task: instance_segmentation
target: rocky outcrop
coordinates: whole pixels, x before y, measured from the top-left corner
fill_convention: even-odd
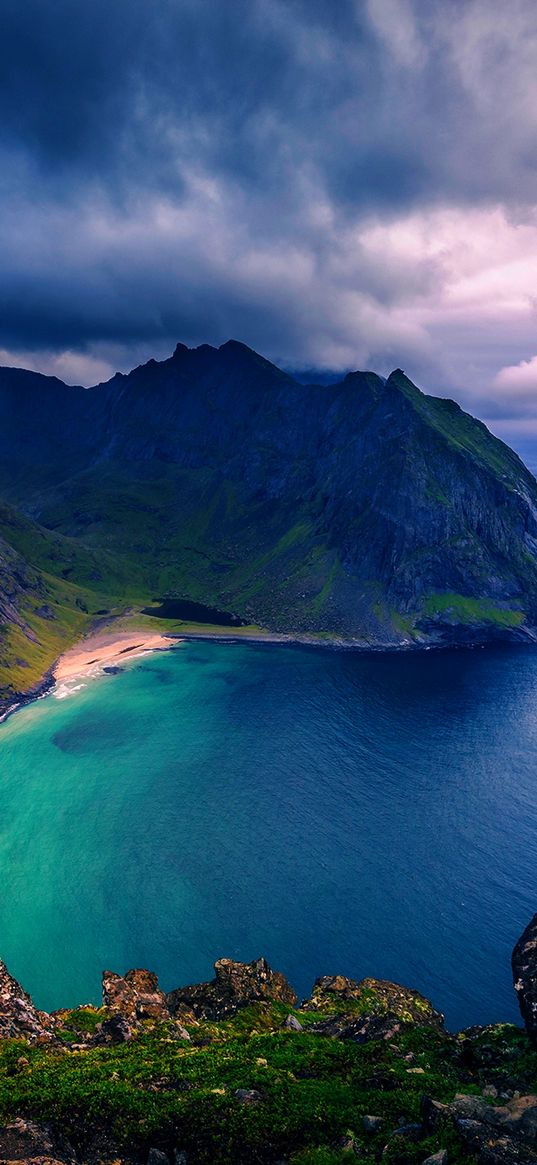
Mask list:
[[[303,1009],[309,1011],[330,1011],[340,1018],[334,1020],[335,1026],[343,1018],[358,1013],[362,1016],[378,1017],[398,1023],[417,1023],[442,1029],[444,1024],[444,1017],[419,993],[389,981],[367,978],[358,982],[343,976],[324,976],[316,979],[311,997],[302,1003]]]
[[[33,1042],[40,1041],[48,1042],[53,1036],[53,1022],[50,1016],[35,1007],[29,995],[9,973],[4,963],[0,961],[0,1038],[25,1038]]]
[[[119,1013],[128,1020],[135,1021],[147,1019],[158,1021],[164,1021],[170,1019],[170,1013],[164,993],[159,988],[157,975],[145,969],[131,969],[123,976],[107,970],[103,974],[102,982],[103,1004],[110,1012]]]
[[[239,1009],[259,1001],[280,1001],[292,1006],[297,1002],[296,994],[281,972],[274,972],[263,957],[246,964],[223,958],[215,962],[215,978],[209,982],[180,988],[169,993],[167,999],[171,1014],[181,1017],[191,1013],[198,1019],[221,1020],[235,1015]]]
[[[537,914],[535,914],[514,947],[512,958],[513,981],[523,1019],[529,1036],[533,1043],[537,1046]]]
[[[311,997],[302,1003],[303,1010],[321,1012],[326,1018],[308,1028],[318,1034],[362,1044],[375,1040],[391,1041],[407,1025],[429,1026],[443,1031],[444,1017],[420,994],[392,982],[367,978],[358,982],[343,976],[325,976],[316,980]]]
[[[190,1035],[183,1025],[172,1014],[167,997],[159,987],[157,975],[146,969],[131,969],[123,976],[110,971],[103,972],[103,1004],[108,1014],[96,1031],[94,1039],[96,1043],[125,1043],[132,1039],[138,1031],[163,1023],[170,1025],[171,1032],[176,1038],[190,1040]],[[195,1023],[195,1016],[185,1008],[181,1018]]]
[[[458,1161],[483,1165],[537,1165],[537,1057],[521,1030],[509,1025],[470,1028],[454,1037],[444,1030],[442,1015],[420,994],[389,981],[328,976],[316,980],[311,996],[298,1008],[292,986],[262,958],[249,963],[219,959],[213,980],[164,994],[154,973],[138,968],[121,975],[108,971],[103,974],[103,1009],[87,1006],[45,1015],[0,964],[0,1036],[28,1040],[26,1049],[7,1043],[0,1058],[0,1101],[12,1118],[0,1128],[0,1162],[39,1165],[109,1165],[113,1161],[137,1165],[185,1165],[237,1161],[236,1165],[298,1163],[312,1146],[312,1132],[323,1146],[319,1161],[345,1154],[391,1165],[453,1165]],[[536,918],[516,946],[513,958],[517,991],[532,1026]],[[347,1046],[327,1046],[327,1040],[348,1041]]]

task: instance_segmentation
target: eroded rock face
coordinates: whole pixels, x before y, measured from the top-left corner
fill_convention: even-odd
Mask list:
[[[249,963],[235,962],[229,959],[221,959],[215,963],[215,978],[209,982],[180,988],[168,994],[167,1001],[172,1015],[183,1016],[191,1011],[197,1019],[219,1020],[230,1017],[243,1007],[258,1001],[280,1001],[292,1006],[296,1005],[297,997],[293,989],[281,973],[272,970],[264,957]]]
[[[49,1015],[38,1010],[34,1005],[29,995],[9,973],[4,963],[0,961],[0,1038],[18,1038],[23,1037],[33,1041],[48,1040],[52,1038],[53,1021]]]
[[[513,951],[512,958],[513,982],[518,998],[519,1005],[529,1038],[537,1047],[537,914],[535,914],[516,944]]]
[[[436,1011],[430,1002],[417,992],[388,981],[366,978],[358,982],[343,976],[324,976],[316,980],[311,997],[303,1002],[303,1009],[310,1011],[331,1011],[340,1015],[348,1015],[358,1012],[364,1016],[384,1016],[392,1023],[417,1023],[443,1030],[444,1018],[440,1012]],[[335,1030],[332,1034],[338,1034]]]

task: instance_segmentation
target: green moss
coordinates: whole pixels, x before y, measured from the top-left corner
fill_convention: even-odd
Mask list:
[[[310,603],[310,609],[313,616],[317,616],[322,610],[325,604],[331,597],[336,579],[340,569],[340,563],[336,557],[320,590]],[[320,549],[318,553],[323,553]]]
[[[450,622],[466,625],[481,624],[485,623],[502,628],[517,628],[523,624],[525,618],[524,611],[509,609],[493,604],[490,600],[473,598],[451,592],[430,594],[424,601],[423,606],[424,614],[430,617],[437,615],[446,616]]]
[[[93,1035],[97,1027],[106,1017],[108,1013],[105,1008],[96,1008],[92,1006],[87,1006],[74,1009],[64,1012],[61,1017],[59,1032],[61,1038],[69,1042],[75,1042],[80,1036]]]

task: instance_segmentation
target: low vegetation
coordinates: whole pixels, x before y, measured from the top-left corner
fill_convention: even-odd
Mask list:
[[[440,1148],[448,1148],[452,1164],[470,1159],[450,1119],[417,1140],[425,1095],[448,1104],[458,1092],[480,1096],[485,1085],[500,1092],[516,1087],[532,1092],[537,1086],[537,1055],[520,1029],[504,1025],[455,1040],[436,1029],[408,1024],[391,1040],[379,1039],[362,1044],[308,1032],[308,1025],[321,1021],[323,1013],[294,1012],[304,1031],[282,1030],[290,1009],[281,1003],[259,1003],[243,1009],[229,1022],[205,1022],[189,1028],[190,1040],[178,1039],[170,1026],[160,1025],[118,1046],[80,1048],[78,1042],[94,1032],[105,1012],[86,1008],[63,1014],[62,1046],[31,1046],[19,1040],[0,1041],[0,1115],[5,1123],[16,1114],[52,1123],[84,1158],[99,1149],[100,1156],[144,1160],[151,1148],[186,1152],[187,1161],[201,1165],[247,1165],[284,1160],[293,1165],[342,1165],[358,1155],[363,1162],[420,1163]],[[366,1130],[364,1118],[377,1117],[373,1130]]]

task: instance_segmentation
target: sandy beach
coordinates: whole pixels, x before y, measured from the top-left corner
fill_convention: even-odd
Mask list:
[[[145,631],[116,631],[110,630],[96,633],[73,647],[59,658],[53,670],[54,679],[58,682],[77,677],[86,673],[94,667],[115,666],[127,661],[129,657],[149,651],[168,649],[178,643],[158,633]]]

